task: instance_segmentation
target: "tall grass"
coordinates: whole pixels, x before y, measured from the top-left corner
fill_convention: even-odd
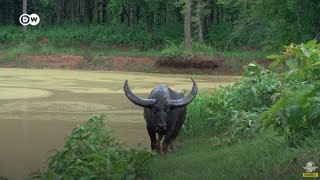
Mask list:
[[[8,63],[12,61],[15,61],[19,56],[23,55],[27,55],[31,53],[33,49],[29,44],[25,43],[22,43],[17,46],[6,52],[3,52],[4,54],[3,58],[1,62],[2,63]]]
[[[198,138],[192,139],[180,150],[174,154],[170,154],[165,158],[155,158],[147,165],[147,178],[154,179],[227,179],[225,180],[234,179],[301,179],[305,166],[308,161],[312,161],[319,165],[320,161],[319,139],[314,137],[309,139],[308,143],[298,149],[292,149],[287,146],[283,137],[276,136],[274,132],[269,131],[252,140],[244,140],[231,146],[225,146],[218,149],[212,148],[213,140],[205,138]]]
[[[212,97],[211,93],[205,92],[200,92],[196,97],[192,103],[187,106],[187,115],[185,123],[184,123],[182,131],[180,137],[184,138],[188,138],[197,136],[208,133],[207,131],[209,131],[208,124],[209,119],[210,115],[210,102],[212,101]]]

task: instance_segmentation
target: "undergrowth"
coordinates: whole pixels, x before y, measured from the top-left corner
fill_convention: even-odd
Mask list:
[[[302,179],[302,174],[307,162],[311,161],[318,165],[320,162],[319,139],[315,136],[310,137],[302,144],[300,148],[290,148],[285,141],[284,137],[278,136],[272,129],[257,135],[254,139],[241,139],[231,145],[216,146],[217,140],[209,137],[194,137],[185,141],[178,151],[173,154],[169,154],[167,158],[153,158],[146,167],[147,179],[179,179],[183,180],[192,179],[221,179],[225,180],[234,179],[286,179],[290,180],[295,179]],[[221,137],[221,142],[225,137]]]
[[[200,94],[188,108],[188,114],[183,133],[187,137],[191,137],[204,130],[210,131],[217,136],[222,136],[235,141],[245,137],[249,138],[253,137],[272,125],[279,134],[284,136],[290,145],[297,147],[304,141],[306,137],[317,134],[320,129],[320,78],[320,45],[316,43],[315,39],[306,44],[286,46],[286,50],[283,54],[270,56],[268,57],[276,60],[271,67],[281,66],[282,72],[266,69],[259,65],[254,63],[249,64],[245,69],[244,77],[231,86],[221,87],[212,95],[204,95]],[[201,111],[196,110],[201,108]]]
[[[83,126],[75,128],[69,136],[68,136],[63,148],[55,152],[55,154],[49,159],[48,168],[44,171],[40,171],[36,172],[32,175],[32,179],[77,179],[81,177],[81,179],[135,179],[141,177],[144,165],[147,160],[151,158],[154,154],[145,149],[141,150],[134,149],[118,143],[110,136],[111,129],[105,125],[105,119],[109,117],[105,114],[101,114],[103,115],[91,117]]]

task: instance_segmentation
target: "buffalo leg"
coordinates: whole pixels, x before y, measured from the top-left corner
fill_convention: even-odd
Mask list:
[[[175,139],[172,139],[170,143],[170,148],[172,151],[173,152],[177,151],[176,150],[176,144]]]
[[[160,147],[161,142],[163,138],[163,135],[158,134],[158,138],[157,145]]]
[[[153,128],[147,127],[148,132],[151,142],[151,149],[154,150],[156,150],[159,154],[160,152],[160,146],[157,142],[156,133],[151,129]]]
[[[163,155],[167,155],[166,154],[168,151],[168,146],[170,143],[171,139],[171,135],[169,134],[167,135],[166,135],[163,141],[162,146],[162,151]]]
[[[177,136],[178,136],[179,133],[181,129],[181,126],[177,126],[177,127],[173,132],[170,137],[171,141],[170,139],[170,149],[174,152],[175,152],[177,147],[176,145],[176,141],[175,141]]]

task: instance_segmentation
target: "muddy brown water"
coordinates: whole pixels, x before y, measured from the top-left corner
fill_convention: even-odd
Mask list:
[[[107,112],[111,115],[111,120],[106,123],[114,130],[113,135],[115,138],[131,146],[135,146],[144,139],[143,147],[149,147],[149,142],[142,113],[142,108],[137,107],[127,100],[123,92],[123,83],[127,78],[133,91],[139,96],[146,97],[152,88],[161,84],[165,84],[176,90],[191,89],[191,84],[190,75],[152,74],[146,73],[112,72],[56,70],[22,69],[14,69],[0,68],[0,175],[12,179],[27,179],[29,172],[45,167],[46,161],[50,155],[49,151],[61,148],[67,135],[71,132],[73,128],[82,124],[91,117],[91,115]],[[208,76],[192,75],[198,82],[199,89],[212,89],[222,85],[232,84],[236,77],[222,76]]]

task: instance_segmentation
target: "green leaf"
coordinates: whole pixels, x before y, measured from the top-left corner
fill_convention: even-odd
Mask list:
[[[296,59],[286,59],[285,64],[286,62],[286,65],[291,69],[289,70],[294,70],[298,68],[298,63]]]
[[[258,97],[257,93],[257,89],[253,86],[251,88],[256,98]]]
[[[290,128],[290,129],[294,130],[300,128],[302,125],[303,127],[303,121],[304,113],[303,109],[299,106],[292,106],[288,109],[289,115],[288,123]]]
[[[283,56],[279,55],[270,55],[265,58],[270,59],[280,60],[283,59]]]
[[[320,104],[315,104],[311,106],[310,106],[308,110],[308,118],[310,118],[315,119],[313,118],[319,117],[320,113]]]
[[[317,62],[313,64],[311,66],[312,69],[320,69],[320,62]],[[319,57],[319,59],[320,59],[320,58]]]
[[[310,51],[309,51],[304,47],[302,47],[300,48],[304,55],[308,57],[310,57],[311,54]]]
[[[282,60],[278,59],[276,60],[272,63],[270,65],[271,68],[273,68],[277,66],[281,61]]]
[[[317,41],[318,40],[314,39],[310,41],[305,45],[303,46],[307,49],[310,49],[314,47],[316,45]]]
[[[318,102],[320,103],[320,97],[311,97],[310,96],[309,101]]]
[[[273,117],[276,113],[277,112],[282,108],[284,107],[289,103],[287,99],[283,98],[282,98],[276,102],[277,103],[273,105],[269,110],[264,112],[261,117],[261,119],[265,126],[267,127],[271,125],[273,121]]]
[[[305,56],[304,55],[304,54],[301,50],[300,48],[296,47],[290,47],[290,50],[296,54],[296,56],[301,57]]]

